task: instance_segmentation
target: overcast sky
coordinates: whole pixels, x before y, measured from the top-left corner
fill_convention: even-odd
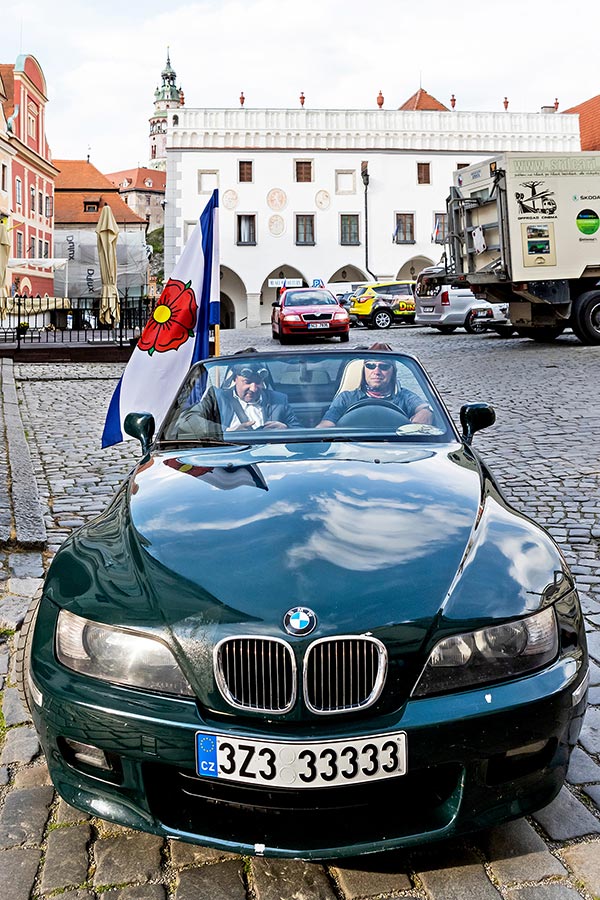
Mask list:
[[[243,90],[247,107],[298,108],[300,91],[306,95],[306,108],[376,108],[376,97],[381,89],[387,110],[399,107],[420,85],[446,105],[454,92],[459,110],[502,110],[503,97],[509,97],[509,111],[536,111],[558,98],[562,110],[600,93],[598,46],[600,7],[598,0],[508,0],[461,4],[447,0],[304,0],[300,3],[283,0],[169,0],[102,0],[53,0],[2,0],[0,62],[13,64],[20,53],[35,55],[46,76],[49,100],[46,110],[46,130],[54,159],[84,159],[87,155],[103,173],[148,164],[148,121],[168,50],[188,107],[237,107]]]

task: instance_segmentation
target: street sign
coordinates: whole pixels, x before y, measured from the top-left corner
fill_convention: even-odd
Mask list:
[[[276,288],[287,287],[302,287],[303,283],[302,279],[287,278],[281,279],[270,278],[268,281],[268,287]]]

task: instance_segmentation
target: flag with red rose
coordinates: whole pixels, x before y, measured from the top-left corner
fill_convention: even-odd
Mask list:
[[[201,215],[142,333],[111,399],[102,436],[102,447],[108,447],[125,439],[123,424],[128,412],[150,412],[159,427],[191,365],[209,355],[209,326],[219,324],[219,301],[220,293],[218,219],[218,191],[214,190],[212,196]]]

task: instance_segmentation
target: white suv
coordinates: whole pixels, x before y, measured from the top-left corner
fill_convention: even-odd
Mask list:
[[[474,294],[469,287],[446,284],[436,284],[423,277],[427,275],[427,269],[418,275],[415,293],[416,311],[414,324],[427,325],[446,334],[453,332],[457,327],[463,327],[468,333],[480,333],[489,329],[505,335],[507,327],[512,330],[508,317],[508,304],[490,303],[484,294]]]

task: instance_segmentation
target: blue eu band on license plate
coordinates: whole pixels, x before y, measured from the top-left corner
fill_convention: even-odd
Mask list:
[[[319,788],[344,784],[362,783],[404,775],[406,771],[406,734],[401,732],[357,738],[348,738],[308,742],[259,740],[228,735],[198,732],[196,736],[196,754],[197,774],[202,777],[215,778],[258,786],[290,788]]]

